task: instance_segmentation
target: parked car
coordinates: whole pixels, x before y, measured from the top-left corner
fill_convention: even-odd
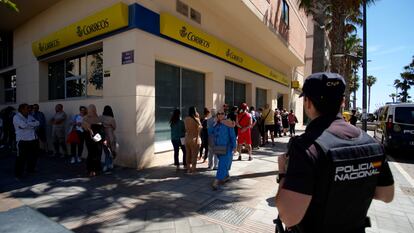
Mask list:
[[[379,115],[375,131],[374,132],[374,137],[380,141],[385,147],[386,151],[393,152],[398,149],[407,150],[414,150],[414,103],[398,103],[396,104],[388,104],[380,109]]]

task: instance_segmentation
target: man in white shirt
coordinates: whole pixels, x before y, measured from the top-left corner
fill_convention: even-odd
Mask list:
[[[15,176],[18,178],[22,178],[27,162],[27,171],[30,173],[35,172],[35,168],[37,160],[39,146],[37,137],[35,132],[35,128],[39,126],[39,122],[29,114],[29,105],[24,103],[19,105],[18,112],[13,118],[13,122],[15,130],[16,135],[16,139],[18,151],[15,167]]]

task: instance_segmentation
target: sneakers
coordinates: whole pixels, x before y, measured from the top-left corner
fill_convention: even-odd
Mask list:
[[[78,163],[81,163],[82,161],[80,157],[77,157],[76,160]]]
[[[242,160],[241,156],[238,156],[238,160],[241,161]]]
[[[70,163],[73,164],[76,162],[75,157],[72,157]]]

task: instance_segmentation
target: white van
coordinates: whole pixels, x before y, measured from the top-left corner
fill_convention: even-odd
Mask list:
[[[404,149],[402,150],[414,149],[414,103],[397,103],[393,104],[388,104],[380,109],[376,128],[374,133],[374,137],[380,141],[385,147],[390,152],[396,149]]]

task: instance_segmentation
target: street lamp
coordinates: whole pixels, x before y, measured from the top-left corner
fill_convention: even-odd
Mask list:
[[[362,129],[367,132],[367,111],[366,113],[367,107],[367,19],[366,4],[366,0],[364,0],[363,3],[363,73],[362,88],[363,88],[362,93],[363,101],[362,106],[363,104],[362,111]]]

